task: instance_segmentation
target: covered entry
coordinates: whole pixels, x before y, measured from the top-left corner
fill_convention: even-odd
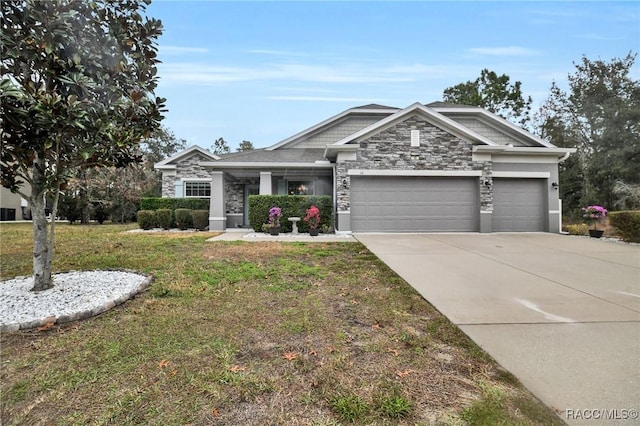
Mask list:
[[[427,177],[351,176],[351,227],[352,231],[438,232],[455,232],[478,231],[479,225],[479,186],[477,178],[459,177]]]

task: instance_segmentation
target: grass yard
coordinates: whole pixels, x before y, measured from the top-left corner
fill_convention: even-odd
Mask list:
[[[347,424],[540,425],[563,424],[549,408],[545,407],[418,294],[359,243],[340,243],[206,242],[208,233],[172,234],[124,233],[135,226],[80,226],[58,225],[54,270],[130,269],[152,274],[155,281],[144,294],[98,317],[50,328],[1,335],[1,424],[6,425],[328,425]],[[31,274],[31,224],[3,224],[0,228],[2,279]]]

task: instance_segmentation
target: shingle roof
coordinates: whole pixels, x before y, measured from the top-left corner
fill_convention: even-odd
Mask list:
[[[324,149],[282,148],[275,150],[258,149],[236,153],[227,154],[221,157],[216,163],[231,162],[255,162],[276,163],[280,162],[285,163],[299,162],[300,163],[313,163],[317,161],[326,161],[324,154]]]
[[[372,103],[373,104],[364,105],[352,108],[353,109],[391,109],[395,110],[399,109],[399,108],[388,106]]]
[[[480,108],[480,107],[469,105],[452,103],[450,102],[436,101],[428,104],[425,104],[425,106],[433,108]]]

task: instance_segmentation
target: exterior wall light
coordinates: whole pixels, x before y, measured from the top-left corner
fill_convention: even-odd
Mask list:
[[[552,182],[551,185],[554,190],[558,190],[559,186],[560,185],[556,182]]]

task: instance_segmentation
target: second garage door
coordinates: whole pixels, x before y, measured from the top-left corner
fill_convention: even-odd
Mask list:
[[[494,208],[492,216],[492,228],[493,232],[518,231],[545,231],[545,211],[546,207],[545,196],[545,186],[546,180],[542,179],[493,179]]]
[[[479,225],[478,180],[467,178],[397,177],[370,177],[352,176],[351,181],[351,229],[356,232],[361,231],[411,232],[415,231],[430,232],[459,232],[478,231]]]

